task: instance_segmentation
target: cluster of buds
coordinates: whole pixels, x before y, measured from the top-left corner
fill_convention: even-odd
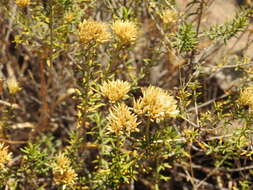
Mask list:
[[[115,133],[116,135],[120,135],[124,133],[129,134],[132,132],[136,132],[140,130],[137,127],[139,123],[137,121],[137,117],[132,113],[131,112],[129,107],[124,104],[119,104],[119,105],[112,108],[108,117],[107,116],[108,124],[108,129],[109,133]]]
[[[239,101],[241,105],[245,105],[249,106],[249,107],[252,112],[253,108],[253,86],[250,86],[248,87],[243,90],[241,90],[240,97],[239,96]]]
[[[23,8],[28,6],[30,4],[30,0],[16,0],[16,4],[20,7],[24,7]]]
[[[85,20],[80,24],[79,25],[79,36],[80,42],[86,44],[91,42],[95,42],[99,44],[104,43],[109,41],[111,37],[110,33],[108,32],[108,28],[106,24],[101,22],[90,20]]]
[[[115,134],[120,135],[124,133],[130,133],[135,131],[139,131],[137,127],[139,123],[137,121],[137,116],[130,111],[132,110],[138,115],[142,117],[147,117],[152,121],[156,121],[158,122],[164,119],[171,117],[171,118],[175,117],[180,113],[177,109],[177,102],[174,97],[168,94],[168,92],[158,87],[150,86],[150,87],[142,89],[143,96],[134,102],[133,108],[129,108],[129,107],[122,103],[115,106],[111,109],[108,117],[107,116],[108,124],[108,131]],[[115,80],[117,81],[104,82],[101,88],[102,94],[108,98],[113,102],[115,102],[123,98],[127,93],[130,89],[130,85],[128,82],[124,82],[120,80]]]
[[[174,98],[174,97],[170,95],[164,90],[160,88],[151,86],[150,87],[142,89],[143,97],[142,97],[136,101],[134,101],[134,112],[138,114],[138,115],[142,115],[148,117],[149,119],[159,121],[166,118],[171,117],[175,117],[180,113],[177,109],[177,102]]]
[[[9,162],[11,159],[11,153],[9,153],[8,148],[6,145],[5,147],[3,143],[0,143],[0,168],[2,171],[5,167],[5,164]]]
[[[137,27],[135,23],[128,21],[124,21],[118,20],[112,24],[112,29],[114,33],[118,38],[120,42],[120,43],[125,44],[129,44],[135,41],[136,41],[138,34]]]
[[[54,181],[58,184],[66,185],[71,186],[75,184],[75,179],[76,181],[77,176],[76,172],[71,168],[71,164],[69,159],[63,154],[58,154],[60,155],[56,156],[55,161],[53,164],[53,171]]]
[[[79,38],[81,43],[86,44],[92,42],[96,42],[97,44],[101,44],[110,41],[112,38],[111,34],[109,31],[109,26],[105,23],[92,20],[85,20],[80,24],[79,25]],[[113,32],[117,38],[119,42],[120,43],[126,45],[126,44],[130,44],[136,41],[138,34],[137,27],[135,23],[128,21],[122,21],[118,20],[111,25],[111,28]]]
[[[103,82],[102,86],[101,87],[101,92],[103,95],[103,96],[107,97],[110,101],[115,102],[121,99],[126,96],[126,95],[129,91],[131,86],[130,85],[128,82],[120,80],[114,80],[116,81]]]
[[[176,23],[176,22],[178,18],[178,14],[175,10],[169,9],[165,9],[167,10],[164,10],[160,16],[164,24],[168,24],[167,25]]]
[[[9,90],[10,95],[11,94],[15,94],[19,91],[21,90],[20,86],[18,82],[15,77],[11,77],[7,79],[7,86]]]

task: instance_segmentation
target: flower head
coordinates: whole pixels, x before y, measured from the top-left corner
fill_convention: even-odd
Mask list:
[[[107,116],[108,124],[108,130],[110,133],[114,133],[117,135],[119,135],[125,132],[129,134],[130,133],[135,131],[139,131],[137,127],[139,123],[137,123],[137,117],[133,114],[131,112],[129,107],[122,103],[117,106],[113,107],[110,111],[110,113],[108,117]]]
[[[67,12],[64,16],[64,20],[69,23],[71,23],[75,18],[75,14],[72,12]]]
[[[168,117],[175,117],[177,116],[179,112],[177,109],[176,101],[173,96],[171,96],[164,90],[160,88],[151,86],[150,87],[142,89],[143,97],[136,101],[134,101],[134,112],[140,115],[144,115],[148,117],[152,120],[157,120],[164,119]]]
[[[250,86],[241,91],[239,99],[239,102],[243,105],[248,105],[252,111],[253,109],[253,86]]]
[[[55,163],[53,163],[53,169],[54,181],[57,183],[71,186],[72,185],[74,184],[77,177],[77,175],[75,171],[71,168],[70,164],[70,160],[64,154],[60,153],[55,159]]]
[[[104,23],[96,21],[90,20],[84,20],[83,22],[79,24],[79,36],[81,43],[85,43],[84,44],[94,41],[97,43],[101,44],[109,41],[111,37],[110,33],[108,31],[107,25]]]
[[[7,84],[10,94],[16,94],[20,89],[21,91],[21,89],[18,82],[15,77],[9,77],[11,78],[7,79]]]
[[[128,21],[124,21],[118,20],[113,23],[111,27],[116,36],[118,37],[121,43],[128,44],[134,42],[136,39],[138,34],[137,29],[137,27],[135,23]]]
[[[16,0],[16,4],[21,7],[25,7],[29,5],[30,4],[30,0]]]
[[[128,82],[120,80],[113,80],[115,81],[105,82],[103,83],[101,87],[101,91],[104,96],[105,96],[110,100],[115,102],[123,98],[129,91],[131,86],[130,85]]]
[[[3,169],[4,168],[4,164],[5,164],[9,161],[11,160],[11,153],[8,152],[8,148],[6,145],[5,147],[3,143],[0,143],[0,169]]]
[[[166,9],[160,16],[164,24],[172,24],[176,22],[178,15],[176,11],[171,9]]]

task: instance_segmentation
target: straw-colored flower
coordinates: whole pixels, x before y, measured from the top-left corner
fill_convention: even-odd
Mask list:
[[[132,113],[131,112],[129,107],[122,103],[112,108],[108,117],[107,116],[108,124],[108,129],[109,133],[114,133],[117,135],[123,134],[125,132],[128,134],[132,132],[139,131],[139,130],[137,127],[139,123],[137,121],[137,117]]]
[[[15,77],[9,77],[11,78],[7,79],[7,86],[9,90],[10,94],[16,94],[20,89],[21,91],[21,89],[18,82]]]
[[[6,145],[5,147],[3,143],[0,143],[0,169],[2,169],[6,166],[3,166],[11,160],[11,153],[9,153],[8,148]]]
[[[81,43],[85,43],[83,44],[89,43],[94,41],[95,42],[101,44],[109,41],[111,37],[110,33],[108,32],[108,28],[106,24],[101,22],[90,20],[84,20],[83,22],[79,24],[79,36]]]
[[[21,7],[25,7],[29,5],[30,4],[30,0],[16,0],[16,4]]]
[[[129,91],[131,87],[131,86],[128,82],[120,80],[113,80],[115,81],[103,82],[101,89],[102,94],[110,100],[114,102],[115,102],[123,98]]]
[[[162,119],[164,119],[168,117],[175,117],[177,116],[179,112],[177,109],[176,101],[173,96],[171,96],[164,90],[160,88],[151,86],[150,87],[142,89],[143,97],[134,102],[134,112],[138,114],[139,115],[143,115],[148,117],[152,120],[156,120],[158,121]]]
[[[250,86],[241,91],[239,99],[239,102],[243,105],[248,105],[252,111],[253,109],[253,86]]]
[[[64,20],[69,23],[70,23],[74,20],[75,16],[76,15],[72,12],[67,12],[64,17]]]
[[[71,168],[71,164],[69,159],[64,154],[60,153],[57,157],[56,155],[55,161],[53,164],[53,172],[54,180],[57,184],[61,184],[70,186],[74,184],[77,177],[77,175],[75,171]]]
[[[160,15],[162,20],[164,24],[172,24],[176,22],[177,20],[178,14],[175,10],[169,9],[165,9],[167,10],[163,11],[161,15]]]
[[[115,35],[119,38],[120,42],[126,44],[134,42],[136,40],[138,33],[136,24],[132,22],[128,21],[124,21],[118,20],[113,23],[111,27]]]

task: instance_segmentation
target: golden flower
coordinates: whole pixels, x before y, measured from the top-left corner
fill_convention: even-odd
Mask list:
[[[158,120],[163,119],[169,117],[175,117],[177,116],[179,112],[177,109],[176,101],[173,96],[171,96],[164,90],[160,88],[151,86],[150,87],[142,89],[143,97],[136,101],[134,101],[134,112],[140,115],[144,115],[148,117],[152,120]]]
[[[8,152],[8,148],[6,145],[5,147],[3,143],[0,143],[0,169],[3,169],[4,168],[4,164],[5,164],[11,160],[11,153]]]
[[[69,23],[73,21],[75,17],[75,14],[72,12],[67,12],[64,17],[64,20]]]
[[[15,77],[9,77],[11,78],[7,79],[7,84],[10,94],[16,94],[20,89],[21,91],[21,89],[18,82],[17,81]]]
[[[25,7],[29,5],[30,4],[30,0],[16,0],[16,4],[21,7]]]
[[[115,80],[113,81],[107,82],[103,82],[102,87],[101,85],[101,90],[102,94],[108,98],[109,100],[113,101],[117,101],[123,98],[129,91],[131,86],[130,85],[128,82],[120,80]]]
[[[110,33],[108,31],[107,25],[104,23],[96,21],[90,20],[84,20],[83,22],[79,24],[79,37],[81,42],[85,44],[94,41],[97,43],[104,43],[109,41],[111,37]]]
[[[172,24],[176,22],[178,15],[176,11],[171,9],[166,9],[160,16],[164,24]]]
[[[57,183],[71,186],[72,185],[74,184],[77,177],[77,176],[76,172],[72,169],[70,165],[71,165],[70,160],[64,154],[60,153],[55,159],[55,163],[53,165],[53,169],[54,181]]]
[[[128,21],[124,21],[118,20],[113,23],[111,27],[113,31],[122,43],[130,43],[135,41],[137,37],[138,33],[137,31],[137,27],[135,23]]]
[[[239,102],[243,105],[248,105],[252,111],[253,109],[253,86],[250,86],[246,88],[247,89],[241,90],[241,91],[239,99]]]
[[[130,133],[135,131],[139,131],[139,129],[137,127],[139,123],[137,123],[137,117],[133,114],[131,112],[129,107],[122,103],[117,106],[114,106],[110,111],[110,113],[108,117],[107,116],[108,124],[108,129],[109,133],[114,133],[117,135],[123,134],[125,132],[129,134]]]

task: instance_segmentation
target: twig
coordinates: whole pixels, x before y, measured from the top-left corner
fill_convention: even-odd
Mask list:
[[[204,181],[206,180],[218,170],[221,169],[219,167],[221,166],[223,162],[227,159],[228,155],[224,156],[224,158],[219,162],[221,163],[217,164],[217,166],[209,173],[208,174],[204,179],[199,182],[196,186],[197,189],[206,182]]]
[[[180,117],[195,127],[198,128],[198,125],[194,123],[186,118],[182,116]],[[194,109],[195,109],[195,108],[194,107]]]
[[[207,182],[202,182],[202,186],[203,185],[212,189],[226,190],[230,190],[226,188],[221,188],[217,186],[211,184]],[[178,175],[187,179],[189,177],[187,176],[186,175],[182,173],[178,173]],[[200,182],[200,180],[195,178],[192,179],[198,183]]]
[[[3,142],[9,144],[25,144],[29,141],[15,141],[4,139],[0,139],[0,142]]]
[[[240,171],[249,170],[253,169],[253,165],[248,166],[239,168],[231,169],[225,169],[225,171],[232,172],[236,172]]]
[[[202,104],[197,106],[197,110],[198,109],[209,105],[210,104],[211,104],[216,101],[216,100],[225,98],[226,97],[230,95],[227,94],[225,94],[217,98],[214,98]],[[196,109],[195,105],[194,107],[189,108],[187,111],[194,111]]]
[[[16,109],[20,109],[20,108],[17,104],[13,104],[2,100],[0,100],[0,104],[10,107]]]
[[[10,35],[12,31],[13,22],[16,15],[17,11],[16,12],[17,7],[15,4],[14,7],[13,7],[11,15],[12,15],[10,19],[9,25],[8,26],[8,30],[5,37],[5,41],[7,41],[8,40]],[[2,48],[2,53],[4,56],[5,48],[6,50],[6,45],[3,45]]]

